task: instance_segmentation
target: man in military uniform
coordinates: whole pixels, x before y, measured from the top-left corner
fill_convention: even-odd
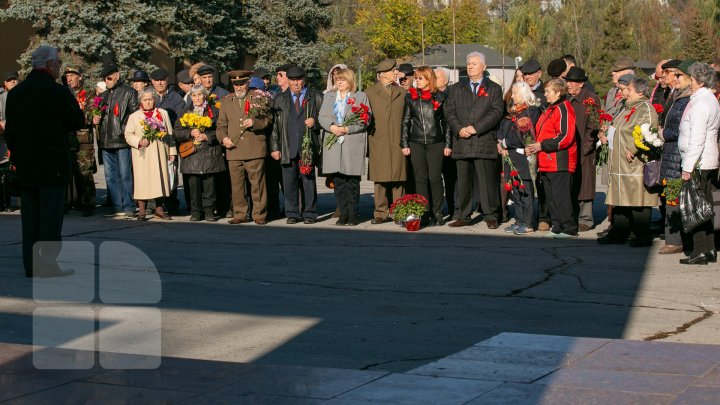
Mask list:
[[[75,207],[80,209],[85,217],[92,215],[96,204],[96,192],[93,174],[97,171],[95,159],[94,140],[92,126],[86,116],[84,126],[78,131],[69,135],[69,140],[72,168],[72,175],[67,187],[66,206],[70,208]],[[92,105],[94,92],[85,88],[81,68],[71,66],[66,68],[64,74],[67,81],[67,85],[73,93],[81,109],[85,113]]]

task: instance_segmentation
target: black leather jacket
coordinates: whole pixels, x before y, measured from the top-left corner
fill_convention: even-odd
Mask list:
[[[98,147],[105,149],[121,149],[130,147],[126,142],[124,133],[128,117],[133,113],[139,109],[139,105],[137,92],[131,87],[119,80],[114,87],[108,90],[103,93],[103,101],[107,106],[99,126],[98,137]]]
[[[445,94],[441,92],[435,92],[430,100],[424,100],[419,96],[420,91],[418,89],[416,98],[414,100],[412,91],[407,92],[405,96],[405,103],[402,123],[400,148],[409,148],[409,142],[425,144],[444,143],[444,148],[451,148],[450,128],[445,119],[443,111],[443,106],[446,98]]]

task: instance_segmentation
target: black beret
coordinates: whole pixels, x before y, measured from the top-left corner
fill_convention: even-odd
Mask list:
[[[414,74],[414,69],[412,65],[408,63],[403,63],[398,66],[398,71],[403,73],[406,76],[410,76]]]
[[[286,74],[287,78],[292,79],[299,79],[304,78],[306,74],[305,70],[301,67],[297,66],[292,66],[287,70]]]
[[[201,76],[205,75],[212,74],[215,72],[215,69],[212,67],[208,65],[203,65],[199,67],[197,71],[197,74]]]
[[[4,81],[8,81],[18,79],[19,77],[18,71],[9,71],[4,74]]]
[[[118,72],[119,70],[118,66],[114,63],[110,63],[103,65],[100,75],[102,78],[109,76],[110,74]]]
[[[137,81],[144,82],[148,82],[149,84],[150,80],[149,75],[144,71],[134,71],[133,76],[129,78],[129,81],[134,82],[139,82]]]
[[[573,66],[569,70],[566,76],[565,75],[565,80],[569,82],[584,82],[588,80],[588,78],[584,69]]]
[[[693,59],[687,59],[689,60],[685,60],[678,64],[677,69],[689,76],[691,75],[689,69],[696,61]]]
[[[662,65],[661,64],[661,69],[676,68],[680,65],[682,61],[677,59],[670,59]]]
[[[548,75],[554,78],[560,77],[565,71],[567,67],[566,62],[562,59],[554,59],[548,64],[547,71]]]
[[[253,72],[253,76],[260,78],[264,78],[265,77],[270,76],[270,74],[268,70],[264,68],[258,68]]]
[[[520,67],[520,71],[524,74],[531,74],[541,70],[541,66],[539,62],[535,59],[531,59],[526,62]]]
[[[166,80],[169,76],[169,74],[165,69],[159,68],[150,73],[150,78],[153,80]]]
[[[189,77],[189,73],[188,69],[184,69],[182,70],[176,74],[176,79],[178,83],[189,84],[193,84],[194,82],[190,76]]]
[[[287,72],[289,68],[293,66],[294,65],[290,63],[286,63],[277,67],[275,70],[276,73],[283,72]]]

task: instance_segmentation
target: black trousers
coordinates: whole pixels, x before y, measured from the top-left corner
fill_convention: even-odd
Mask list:
[[[304,175],[300,173],[298,163],[298,158],[294,158],[289,165],[282,165],[282,173],[285,208],[285,214],[287,218],[302,219],[317,219],[317,197],[316,176],[314,166],[310,175]],[[302,216],[300,206],[300,195],[301,189],[303,201]]]
[[[267,157],[265,164],[265,177],[267,188],[267,214],[270,219],[276,219],[281,217],[280,204],[280,193],[283,186],[282,169],[279,161],[274,159],[271,157]]]
[[[705,253],[715,249],[714,240],[714,225],[712,219],[700,225],[690,233],[693,241],[693,253]],[[712,205],[713,201],[712,192],[717,189],[716,180],[717,182],[718,169],[711,170],[701,170],[699,177],[699,191]]]
[[[55,262],[60,252],[60,243],[45,245],[38,253],[37,259],[42,260],[34,264],[34,246],[36,242],[60,242],[63,221],[65,202],[65,187],[23,187],[21,193],[22,250],[23,254],[23,263],[26,276],[33,277],[35,264],[35,271],[53,270],[42,266],[58,266]]]
[[[197,215],[204,211],[205,215],[213,215],[213,211],[215,210],[217,201],[215,187],[215,176],[214,172],[209,174],[191,174],[187,175],[188,179],[188,192],[190,195],[190,208],[191,214]]]
[[[635,234],[637,241],[644,242],[649,241],[653,238],[650,229],[651,207],[639,207],[613,206],[612,216],[613,214],[612,227],[608,235],[612,238],[623,241],[627,239],[631,231]]]
[[[499,196],[499,176],[496,159],[460,159],[456,160],[458,180],[458,190],[460,210],[459,219],[468,220],[472,214],[473,174],[477,174],[477,184],[481,209],[485,220],[498,220]]]
[[[536,187],[538,199],[538,222],[544,222],[550,225],[551,221],[551,216],[549,208],[547,202],[547,197],[541,174],[536,177]]]
[[[442,175],[444,183],[445,195],[447,206],[449,216],[457,216],[459,212],[459,209],[456,197],[457,191],[457,169],[455,161],[450,157],[443,157],[443,166]]]
[[[351,176],[338,173],[334,173],[333,177],[335,185],[334,191],[338,207],[340,214],[340,218],[350,219],[354,219],[359,208],[360,186],[360,176]]]
[[[573,208],[571,192],[572,182],[572,174],[568,172],[542,172],[541,176],[546,198],[546,202],[552,223],[552,233],[563,233],[571,235],[576,235],[578,231],[578,226],[573,214]]]
[[[427,198],[431,203],[431,214],[442,216],[443,199],[444,195],[442,175],[444,146],[442,143],[428,144],[423,144],[411,142],[409,144],[411,152],[410,156],[414,172],[414,178],[415,192]]]
[[[523,189],[519,189],[518,187],[514,187],[512,191],[507,194],[513,202],[513,206],[515,211],[515,215],[517,223],[534,229],[534,187],[532,179],[523,179],[522,184],[526,187]]]

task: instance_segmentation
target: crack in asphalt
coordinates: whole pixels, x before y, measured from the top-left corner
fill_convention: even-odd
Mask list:
[[[702,306],[697,306],[704,314],[690,321],[683,324],[672,331],[662,331],[648,337],[642,339],[645,341],[651,341],[665,339],[669,337],[684,333],[688,331],[691,327],[696,325],[708,319],[713,316],[714,312]]]
[[[360,368],[361,371],[369,370],[372,368],[388,364],[403,362],[420,361],[434,361],[442,358],[445,356],[434,356],[436,357],[418,358],[402,359],[392,360],[375,363],[369,364]]]
[[[516,296],[528,290],[541,285],[551,280],[556,275],[560,273],[564,269],[570,266],[582,262],[578,257],[570,256],[575,260],[571,261],[565,260],[560,254],[555,251],[560,247],[553,248],[542,248],[540,250],[550,255],[554,259],[560,262],[560,263],[545,269],[545,276],[543,279],[530,284],[528,286],[513,290],[506,296],[509,297]]]

